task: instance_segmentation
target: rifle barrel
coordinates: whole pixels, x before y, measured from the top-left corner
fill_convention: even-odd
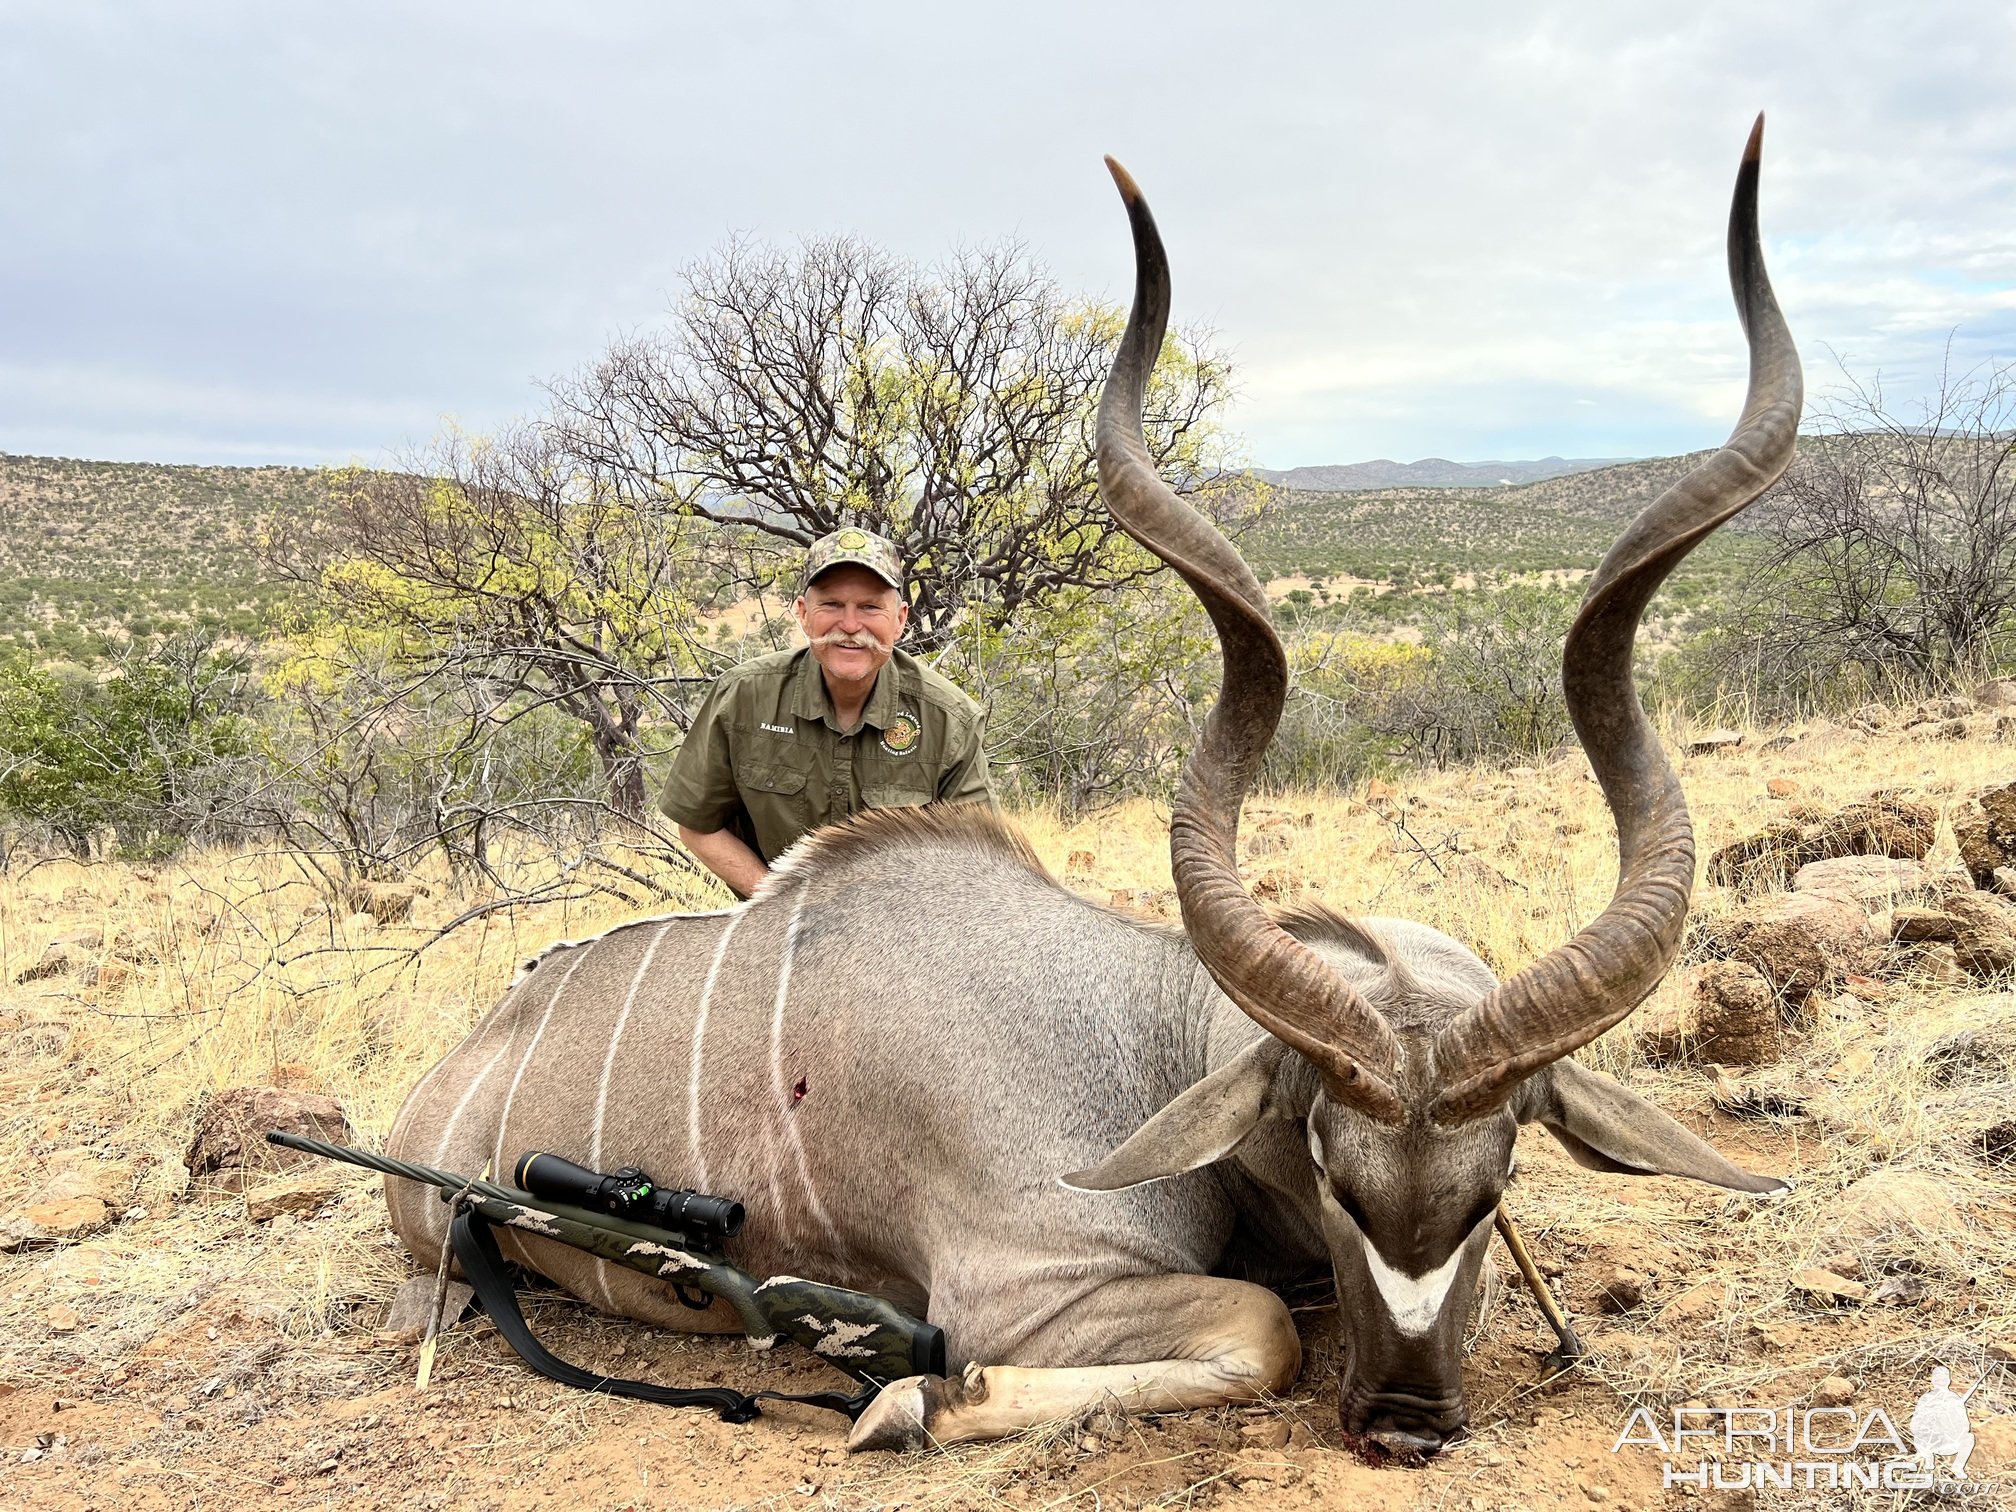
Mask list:
[[[364,1150],[280,1131],[269,1131],[265,1136],[270,1143],[434,1186],[453,1192],[467,1188],[482,1195],[507,1202],[524,1202],[528,1195],[479,1178],[469,1178]]]

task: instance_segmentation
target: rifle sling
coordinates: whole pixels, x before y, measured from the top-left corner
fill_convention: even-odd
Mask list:
[[[533,1369],[544,1376],[579,1389],[639,1399],[673,1407],[707,1407],[716,1410],[724,1422],[745,1423],[760,1415],[763,1399],[799,1403],[840,1412],[851,1421],[858,1418],[879,1391],[878,1383],[868,1382],[860,1393],[850,1397],[836,1391],[796,1394],[765,1391],[750,1395],[726,1387],[674,1388],[641,1381],[602,1376],[559,1359],[538,1341],[522,1316],[489,1220],[477,1212],[458,1208],[450,1229],[455,1254],[480,1306],[509,1345]]]

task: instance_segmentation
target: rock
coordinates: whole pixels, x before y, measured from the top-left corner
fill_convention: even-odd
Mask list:
[[[29,1203],[0,1219],[0,1251],[11,1252],[75,1241],[106,1227],[112,1219],[106,1202],[94,1195],[78,1195]]]
[[[1291,1424],[1285,1419],[1277,1417],[1245,1425],[1239,1431],[1243,1443],[1262,1449],[1279,1449],[1287,1447],[1291,1434]]]
[[[1998,1473],[2005,1477],[2012,1468],[2016,1468],[2016,1414],[2006,1414],[1969,1422],[1975,1440],[1975,1448],[1968,1465],[1968,1478],[1970,1483],[1987,1475]]]
[[[1742,732],[1729,729],[1718,729],[1696,735],[1686,742],[1686,752],[1690,755],[1703,755],[1736,748],[1743,744],[1745,737]]]
[[[1862,969],[1872,955],[1878,937],[1861,907],[1824,893],[1799,892],[1767,896],[1730,916],[1704,925],[1703,942],[1714,955],[1752,965],[1780,996],[1800,996],[1826,988],[1848,974]]]
[[[372,920],[381,924],[403,922],[409,918],[420,890],[412,884],[407,884],[364,880],[351,883],[344,891],[344,901],[353,913],[369,915]]]
[[[1914,1274],[1903,1273],[1882,1279],[1871,1292],[1870,1302],[1875,1305],[1898,1307],[1915,1306],[1923,1300],[1929,1288],[1923,1278]]]
[[[1861,1283],[1836,1275],[1817,1266],[1809,1266],[1796,1271],[1792,1278],[1792,1287],[1826,1306],[1853,1305],[1866,1300],[1870,1290]]]
[[[270,1182],[246,1191],[246,1213],[253,1222],[266,1222],[283,1214],[311,1214],[339,1196],[340,1189],[334,1178],[316,1175],[303,1178]]]
[[[207,1105],[184,1159],[194,1184],[214,1192],[238,1192],[270,1173],[316,1162],[316,1157],[267,1143],[264,1134],[277,1130],[339,1143],[350,1143],[354,1135],[343,1109],[333,1098],[309,1092],[268,1087],[238,1087],[220,1093]]]
[[[383,1325],[383,1331],[407,1337],[407,1342],[417,1342],[423,1337],[432,1307],[436,1278],[432,1273],[409,1277],[396,1292]],[[452,1327],[461,1317],[473,1297],[473,1289],[464,1282],[450,1279],[444,1300],[442,1328]]]
[[[1797,795],[1801,790],[1798,782],[1785,778],[1770,778],[1765,785],[1767,794],[1771,799],[1784,800]]]
[[[1990,891],[1999,896],[2016,899],[2016,867],[2000,866],[1992,870],[1988,886]]]
[[[15,982],[23,984],[65,975],[87,974],[96,964],[103,937],[100,931],[93,929],[78,932],[55,939],[49,943],[36,963],[16,975]]]
[[[1701,1059],[1718,1064],[1744,1066],[1770,1064],[1777,1060],[1780,1050],[1780,1026],[1776,998],[1770,981],[1753,965],[1737,960],[1710,961],[1700,968],[1693,987],[1697,1014],[1695,1047]]]
[[[1728,1302],[1728,1289],[1725,1283],[1717,1281],[1704,1281],[1684,1291],[1664,1308],[1661,1317],[1690,1321],[1712,1318],[1720,1314]]]
[[[1951,944],[1937,943],[1910,948],[1906,963],[1910,974],[1921,986],[1942,987],[1967,987],[1974,985],[1974,980],[1961,966],[1955,949]]]
[[[2016,966],[2016,907],[1981,893],[1949,893],[1937,907],[1905,906],[1891,912],[1891,934],[1898,942],[1951,945],[1958,967],[1976,978],[1987,979]]]
[[[2016,782],[1976,790],[1955,807],[1951,818],[1962,861],[1978,887],[1991,886],[1997,868],[2016,865]]]
[[[75,1331],[82,1321],[81,1315],[76,1308],[66,1305],[58,1305],[47,1310],[44,1317],[51,1332],[66,1333]]]
[[[1964,925],[1958,917],[1941,909],[1924,906],[1904,906],[1892,910],[1890,916],[1890,933],[1894,939],[1908,943],[1927,942],[1952,943]]]
[[[1771,823],[1754,835],[1721,848],[1708,860],[1708,878],[1716,883],[1750,888],[1782,885],[1802,866],[1813,861],[1853,855],[1873,855],[1922,861],[1935,837],[1938,816],[1935,808],[1891,792],[1880,792],[1833,813],[1804,808]]]
[[[1613,1313],[1623,1313],[1643,1304],[1647,1282],[1646,1276],[1629,1267],[1620,1266],[1613,1269],[1599,1286],[1599,1300],[1604,1310]]]
[[[1794,891],[1830,894],[1861,905],[1869,913],[1904,902],[1916,903],[1932,896],[1934,884],[1931,874],[1920,861],[1869,856],[1847,856],[1814,861],[1799,868],[1793,880]]]
[[[1834,1203],[1833,1236],[1839,1241],[1890,1240],[1904,1242],[1959,1233],[1964,1224],[1954,1194],[1946,1184],[1926,1173],[1882,1168],[1850,1185]]]
[[[1974,692],[1973,701],[1979,708],[1987,709],[2016,708],[2016,679],[1996,679],[1983,684]]]
[[[1841,1407],[1853,1400],[1856,1394],[1855,1384],[1846,1377],[1835,1375],[1824,1378],[1814,1392],[1811,1400],[1816,1407],[1835,1408]]]

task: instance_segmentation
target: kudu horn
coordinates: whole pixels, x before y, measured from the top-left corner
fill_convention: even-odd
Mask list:
[[[1097,438],[1100,484],[1105,503],[1125,531],[1184,577],[1211,617],[1223,649],[1221,689],[1194,750],[1183,768],[1171,817],[1172,872],[1186,929],[1198,957],[1227,996],[1267,1031],[1299,1052],[1318,1069],[1332,1095],[1385,1122],[1400,1122],[1406,1111],[1398,1084],[1403,1049],[1386,1021],[1306,946],[1285,933],[1249,894],[1236,873],[1236,846],[1240,809],[1279,721],[1288,685],[1287,663],[1259,583],[1243,559],[1218,530],[1160,480],[1147,450],[1141,419],[1147,381],[1163,342],[1170,305],[1169,265],[1153,218],[1131,175],[1109,156],[1107,163],[1129,213],[1136,254],[1136,296],[1099,408]]]
[[[1759,238],[1757,200],[1763,121],[1760,114],[1747,143],[1733,198],[1728,236],[1731,284],[1750,350],[1749,388],[1743,413],[1726,445],[1660,495],[1612,547],[1592,580],[1563,651],[1563,680],[1568,710],[1618,826],[1621,875],[1612,900],[1598,917],[1564,945],[1513,976],[1443,1029],[1435,1050],[1440,1091],[1429,1111],[1438,1122],[1464,1122],[1501,1106],[1526,1076],[1589,1042],[1625,1018],[1657,986],[1678,953],[1695,871],[1694,838],[1679,779],[1641,708],[1630,667],[1637,628],[1650,596],[1695,545],[1765,492],[1791,461],[1803,394],[1799,357],[1771,290]]]

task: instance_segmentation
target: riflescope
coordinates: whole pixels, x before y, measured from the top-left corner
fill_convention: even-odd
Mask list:
[[[514,1182],[523,1190],[535,1196],[650,1226],[729,1237],[739,1230],[745,1219],[744,1205],[734,1200],[686,1189],[663,1189],[638,1168],[626,1166],[606,1175],[547,1152],[529,1151],[521,1156],[514,1170]]]

